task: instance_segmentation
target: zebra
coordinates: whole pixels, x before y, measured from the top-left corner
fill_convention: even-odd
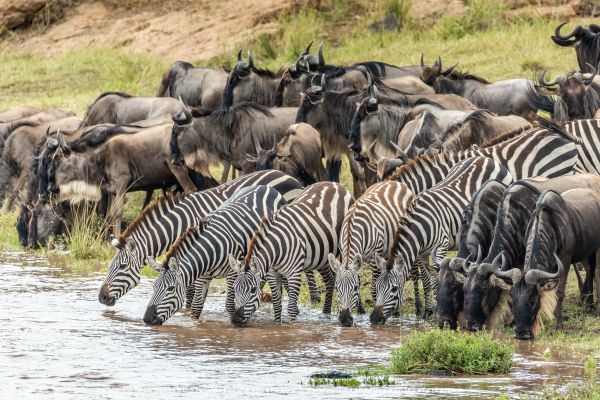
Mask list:
[[[414,195],[407,186],[396,181],[384,181],[373,185],[350,207],[344,219],[340,237],[340,244],[341,262],[337,260],[333,254],[329,254],[329,263],[336,276],[336,287],[339,303],[339,321],[344,326],[352,326],[353,322],[351,310],[358,306],[359,312],[363,313],[359,290],[359,271],[363,260],[371,267],[373,274],[372,283],[377,279],[379,270],[374,263],[374,255],[386,256],[393,242],[398,222],[407,206],[413,201]],[[418,293],[417,275],[411,270],[416,293]],[[416,309],[420,310],[419,297],[415,296]],[[373,285],[371,292],[374,303],[376,298]]]
[[[200,295],[204,301],[210,281],[214,278],[230,275],[228,256],[241,257],[245,252],[247,243],[263,219],[268,220],[275,211],[286,203],[280,193],[273,188],[261,185],[240,190],[209,216],[205,222],[189,229],[175,242],[166,255],[165,268],[159,266],[150,256],[147,261],[161,273],[155,282],[153,295],[148,304],[143,321],[148,324],[162,324],[183,306],[187,287],[198,280],[203,281],[203,291]],[[229,286],[226,307],[230,314],[233,312],[233,292]],[[228,286],[234,281],[228,279]]]
[[[600,175],[600,119],[586,119],[573,121],[565,124],[565,130],[581,142],[577,147],[578,153],[578,160],[576,168],[579,172],[585,172]]]
[[[297,180],[279,171],[267,170],[249,174],[206,191],[172,197],[168,196],[159,199],[144,209],[119,238],[111,237],[111,244],[117,248],[117,253],[110,262],[108,274],[101,286],[98,297],[100,303],[111,306],[121,297],[136,286],[140,280],[140,270],[148,256],[157,257],[166,251],[186,229],[195,226],[210,213],[241,188],[258,185],[268,185],[280,192],[286,201],[292,200],[300,193],[302,186]]]
[[[577,144],[578,140],[554,125],[549,124],[545,126],[531,129],[523,133],[510,133],[500,137],[482,147],[458,152],[448,151],[441,151],[418,157],[396,168],[389,178],[405,184],[416,194],[432,187],[444,179],[452,167],[464,160],[471,157],[483,156],[492,158],[504,166],[515,179],[520,179],[538,176],[553,177],[572,174],[577,161]]]
[[[456,330],[459,320],[463,320],[463,306],[464,296],[463,285],[465,281],[464,272],[473,267],[472,261],[475,260],[475,265],[480,263],[491,246],[500,203],[508,186],[498,180],[489,180],[474,194],[470,204],[464,209],[458,240],[458,251],[456,257],[452,259],[447,258],[441,261],[438,277],[437,310],[440,328],[447,326]]]
[[[446,254],[447,250],[456,246],[456,238],[461,222],[463,210],[469,203],[473,194],[488,180],[495,179],[508,185],[513,178],[504,166],[491,158],[483,157],[473,157],[462,162],[452,169],[445,180],[432,188],[417,195],[415,199],[401,219],[395,235],[395,239],[387,260],[377,257],[379,266],[383,270],[375,283],[376,293],[376,303],[370,318],[372,323],[385,323],[386,318],[400,305],[403,286],[410,267],[421,254],[431,254],[437,267]],[[433,309],[425,311],[431,313]]]
[[[328,253],[337,254],[339,236],[344,216],[352,201],[352,196],[343,186],[332,182],[320,182],[307,187],[293,202],[285,206],[274,215],[271,221],[265,221],[256,232],[250,243],[243,263],[230,256],[230,267],[237,275],[234,285],[235,311],[232,317],[232,322],[237,325],[246,324],[260,305],[260,283],[266,276],[273,295],[273,306],[275,321],[281,322],[281,278],[286,276],[289,289],[288,314],[290,321],[294,321],[298,314],[298,298],[300,286],[300,275],[303,271],[318,270],[323,278],[326,288],[326,297],[323,308],[323,314],[330,314],[334,285],[334,276],[328,264]]]

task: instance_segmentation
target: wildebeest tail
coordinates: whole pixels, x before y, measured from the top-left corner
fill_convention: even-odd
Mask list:
[[[175,165],[179,165],[183,164],[183,156],[179,147],[178,138],[179,134],[183,128],[177,125],[178,124],[174,124],[172,129],[170,142],[171,162],[175,164]]]
[[[203,190],[218,186],[217,181],[212,177],[203,175],[195,171],[190,169],[188,174],[193,183],[198,190]]]
[[[539,93],[536,87],[533,83],[530,83],[528,90],[528,101],[531,108],[550,114],[550,116],[553,116],[555,100],[552,96],[548,95],[544,95]]]

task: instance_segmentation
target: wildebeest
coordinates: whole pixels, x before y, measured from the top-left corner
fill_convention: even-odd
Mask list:
[[[4,123],[9,122],[26,117],[32,115],[41,111],[42,110],[36,107],[24,106],[18,106],[6,110],[0,111],[0,123]]]
[[[565,36],[560,33],[561,28],[567,23],[565,22],[557,26],[555,33],[551,38],[558,45],[563,46],[574,47],[576,51],[577,59],[581,72],[592,72],[592,69],[600,66],[600,26],[591,23],[587,29],[579,25],[569,34]]]
[[[322,163],[322,152],[319,132],[308,124],[304,123],[291,124],[287,131],[287,135],[282,138],[273,148],[267,149],[263,149],[258,141],[255,141],[256,151],[257,157],[249,155],[248,160],[256,163],[256,169],[261,170],[274,168],[293,176],[298,179],[305,185],[309,185],[327,179],[327,174]]]
[[[525,221],[529,221],[537,201],[544,190],[553,190],[560,193],[576,188],[589,188],[600,191],[600,177],[588,174],[569,175],[550,179],[538,178],[517,181],[506,190],[498,207],[496,224],[493,230],[493,238],[488,252],[484,246],[485,257],[469,267],[456,270],[456,274],[463,274],[465,282],[463,288],[465,295],[465,317],[468,329],[494,328],[505,304],[507,299],[506,285],[500,279],[512,284],[512,279],[522,270],[526,248],[526,226]],[[583,297],[591,295],[593,283],[593,271],[588,267],[588,274],[584,283],[580,283]],[[465,259],[456,259],[457,264],[463,264]]]
[[[285,136],[288,128],[294,121],[296,113],[296,108],[269,108],[253,103],[241,103],[230,108],[214,111],[206,110],[201,113],[196,113],[192,123],[184,126],[175,125],[172,134],[172,146],[173,158],[177,163],[184,162],[188,167],[200,172],[212,164],[229,161],[233,167],[245,174],[256,170],[256,163],[248,160],[248,154],[254,155],[257,149],[256,142],[263,148],[272,148],[281,138]]]
[[[496,222],[498,204],[507,187],[503,182],[492,180],[483,184],[464,211],[458,237],[458,249],[457,256],[451,260],[445,258],[440,264],[440,270],[438,276],[437,310],[439,324],[441,328],[447,325],[452,329],[456,329],[459,323],[464,324],[463,308],[464,296],[463,285],[465,281],[464,271],[468,270],[471,262],[480,263],[491,245],[494,227]]]
[[[600,244],[600,192],[588,189],[574,189],[561,194],[548,189],[538,199],[527,228],[527,243],[523,271],[513,269],[509,284],[512,303],[511,308],[515,324],[515,336],[519,339],[533,339],[543,328],[543,319],[555,317],[558,330],[562,328],[562,305],[568,270],[571,263],[587,260],[597,263]]]
[[[548,83],[544,78],[544,73],[541,74],[539,80],[537,88],[532,87],[531,89],[535,104],[540,109],[551,113],[554,120],[563,123],[573,120],[594,118],[595,114],[600,108],[600,84],[596,85],[594,81],[594,77],[596,73],[595,67],[591,73],[571,72],[564,76],[560,76]],[[538,88],[548,91],[557,95],[556,99],[543,93],[539,93]]]
[[[6,197],[10,198],[9,207],[16,196],[25,188],[31,174],[34,155],[46,138],[47,132],[56,132],[57,130],[70,131],[75,131],[81,121],[78,117],[67,117],[33,126],[26,125],[16,129],[9,135],[6,141],[2,156],[2,164],[5,166],[0,173],[0,198],[4,199]]]
[[[100,201],[103,192],[109,196],[110,218],[115,234],[119,233],[124,202],[126,193],[132,191],[145,191],[166,188],[178,183],[189,193],[198,189],[197,185],[211,186],[217,184],[209,175],[193,176],[200,179],[194,181],[187,168],[169,162],[171,155],[170,140],[173,123],[169,123],[142,129],[132,135],[118,135],[96,147],[73,150],[66,144],[60,144],[59,151],[46,155],[51,159],[48,163],[48,181],[52,192],[57,192],[60,199]]]
[[[183,123],[191,118],[189,111],[182,102],[174,98],[166,97],[141,97],[119,92],[106,92],[97,97],[88,110],[81,124],[81,127],[105,123],[122,124],[129,124],[137,121],[141,121],[159,117],[163,115],[169,115],[171,118],[179,120]]]
[[[498,115],[518,115],[522,117],[531,119],[536,110],[531,103],[530,95],[530,88],[532,81],[525,79],[516,79],[504,80],[491,83],[480,77],[470,74],[458,71],[451,67],[435,77],[433,87],[436,93],[453,93],[464,97],[480,108],[489,110]]]
[[[187,62],[181,61],[176,61],[164,75],[160,84],[157,95],[159,97],[170,97],[177,98],[181,97],[184,103],[193,107],[203,107],[211,109],[216,109],[221,106],[222,96],[227,80],[228,72],[223,69],[204,68],[196,67]]]

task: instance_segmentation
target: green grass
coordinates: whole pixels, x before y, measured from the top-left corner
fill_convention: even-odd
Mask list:
[[[0,251],[21,251],[22,249],[18,236],[16,229],[17,212],[8,212],[2,211],[0,214]]]
[[[454,373],[479,374],[504,373],[508,371],[512,364],[513,346],[493,338],[490,334],[485,332],[473,334],[444,330],[435,329],[427,332],[416,332],[406,337],[403,341],[402,347],[392,351],[391,368],[392,373],[402,374],[434,370],[442,370]]]
[[[360,386],[361,382],[354,378],[338,378],[334,379],[322,378],[310,378],[309,385],[314,386],[331,385],[336,387],[340,386],[343,387],[356,388]]]

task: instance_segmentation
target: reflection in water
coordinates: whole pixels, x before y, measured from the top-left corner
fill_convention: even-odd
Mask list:
[[[367,316],[358,316],[356,328],[340,328],[335,318],[325,318],[316,310],[302,310],[298,323],[273,325],[269,305],[263,307],[252,325],[243,329],[231,327],[224,313],[224,296],[216,295],[208,297],[202,321],[192,321],[187,313],[179,313],[162,326],[145,326],[141,319],[152,288],[147,280],[109,309],[97,302],[97,290],[104,275],[81,275],[66,273],[63,269],[48,267],[44,261],[19,253],[3,257],[0,267],[0,301],[4,323],[0,325],[0,392],[2,399],[23,398],[124,398],[131,399],[196,398],[259,398],[264,399],[285,396],[292,398],[477,398],[496,397],[499,392],[511,395],[538,392],[543,384],[561,384],[578,380],[582,373],[579,360],[568,359],[569,354],[559,354],[563,359],[545,360],[540,354],[543,350],[530,343],[518,343],[513,372],[504,376],[482,377],[438,377],[418,376],[396,377],[397,385],[386,387],[361,387],[356,389],[308,386],[308,376],[316,372],[384,362],[393,346],[399,345],[403,335],[418,327],[418,323],[409,319],[382,327],[370,328]]]

